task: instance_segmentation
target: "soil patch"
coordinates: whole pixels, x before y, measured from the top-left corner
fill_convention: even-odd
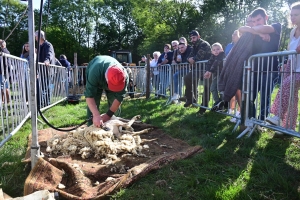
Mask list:
[[[175,139],[166,134],[161,130],[148,124],[138,123],[134,123],[132,126],[136,132],[148,128],[153,128],[149,133],[140,135],[143,141],[143,145],[147,145],[150,147],[141,151],[147,157],[138,157],[131,155],[117,155],[121,160],[109,165],[104,165],[100,164],[100,160],[95,158],[83,159],[78,155],[74,156],[54,155],[50,155],[46,152],[47,144],[47,140],[51,138],[56,134],[68,134],[65,132],[60,132],[50,128],[38,131],[38,138],[41,150],[45,158],[39,158],[38,162],[27,178],[25,184],[24,191],[25,195],[33,193],[35,191],[47,189],[52,192],[57,191],[62,196],[68,199],[98,199],[104,197],[119,188],[128,186],[151,171],[159,168],[175,160],[183,159],[203,150],[200,146],[191,147],[185,142],[181,140]],[[28,140],[28,149],[25,157],[24,162],[30,162],[30,155],[31,135]],[[58,188],[59,183],[63,184],[66,188]]]

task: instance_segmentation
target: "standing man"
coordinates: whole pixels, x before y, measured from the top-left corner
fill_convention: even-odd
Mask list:
[[[10,78],[5,76],[7,76],[7,73],[9,77],[10,65],[10,60],[4,56],[0,56],[0,80],[2,97],[2,101],[3,103],[5,99],[8,104],[10,98],[8,82],[7,78]],[[2,52],[6,54],[10,54],[10,53],[6,47],[6,43],[4,40],[0,39],[0,53]],[[5,96],[4,93],[4,89],[5,91]],[[1,66],[2,64],[3,62],[3,66]],[[3,68],[3,72],[2,70]]]
[[[279,48],[280,37],[281,33],[281,23],[274,23],[268,26],[267,19],[268,21],[268,16],[265,9],[261,8],[256,8],[251,14],[252,27],[246,26],[240,27],[239,30],[242,33],[248,32],[256,35],[254,39],[253,48],[253,54],[277,52]],[[273,90],[274,86],[274,81],[278,75],[278,61],[277,56],[270,57],[270,60],[267,58],[260,60],[260,64],[256,59],[254,65],[254,76],[252,82],[259,84],[253,88],[253,103],[257,96],[258,92],[260,92],[260,100],[261,104],[260,115],[260,119],[263,120],[268,116],[270,103],[271,94]],[[252,115],[254,118],[255,114],[255,108],[253,105]],[[272,73],[266,73],[270,71]]]
[[[42,106],[42,107],[50,105],[50,100],[49,79],[49,70],[48,66],[51,65],[55,65],[55,60],[56,62],[54,49],[51,43],[47,41],[45,35],[44,31],[40,30],[40,38],[39,42],[40,44],[39,49],[38,62],[44,63],[46,67],[42,69],[43,68],[39,68],[37,86],[37,90],[38,106]],[[38,43],[38,39],[39,31],[35,31],[35,38]],[[41,96],[40,94],[40,87],[42,91],[42,92]]]
[[[181,80],[183,76],[187,74],[189,69],[188,68],[187,66],[183,66],[179,65],[179,69],[173,74],[174,88],[174,93],[171,99],[174,103],[177,103],[179,98],[182,94],[182,87]],[[178,48],[178,54],[175,59],[176,64],[184,63],[188,63],[187,59],[190,54],[192,50],[192,47],[187,45],[187,42],[180,42]]]
[[[207,60],[210,58],[211,54],[211,49],[210,44],[206,41],[200,38],[198,31],[194,30],[190,32],[190,37],[192,44],[193,49],[192,50],[187,60],[192,66],[191,72],[187,74],[184,78],[184,82],[186,87],[185,90],[186,104],[185,102],[184,107],[188,107],[193,103],[195,103],[196,99],[194,95],[193,97],[193,91],[195,96],[196,94],[197,96],[197,90],[198,82],[197,78],[201,78],[203,81],[203,76],[206,70],[202,71],[197,71],[194,69],[196,65],[193,65],[197,62],[200,61]],[[208,104],[210,96],[209,83],[208,84],[204,84],[204,93],[202,97],[202,106],[208,106]],[[200,115],[204,113],[206,109],[202,108],[200,108],[199,113]],[[192,85],[194,85],[194,89],[193,87]]]
[[[85,93],[86,101],[88,106],[87,111],[87,116],[89,119],[92,115],[92,120],[89,120],[88,125],[94,124],[95,127],[99,127],[103,126],[103,123],[109,120],[112,116],[118,109],[121,104],[126,93],[126,87],[129,81],[128,75],[125,68],[115,59],[109,56],[96,56],[93,60],[89,62],[86,71],[86,84]],[[107,97],[109,109],[104,115],[99,112],[99,107],[102,94],[103,90],[105,91]]]

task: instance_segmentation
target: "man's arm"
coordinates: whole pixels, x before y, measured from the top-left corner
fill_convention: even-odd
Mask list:
[[[56,56],[54,56],[54,51],[53,46],[49,43],[47,43],[46,48],[46,57],[44,61],[45,65],[47,66],[51,63],[51,59]]]
[[[87,97],[86,100],[86,104],[87,102],[88,107],[92,113],[92,118],[93,116],[92,120],[95,127],[101,127],[103,125],[103,121],[101,115],[100,117],[100,113],[97,108],[96,104],[95,99],[91,97]]]
[[[247,26],[243,26],[238,29],[241,33],[249,32],[250,33],[258,35],[261,34],[269,34],[275,32],[274,28],[272,27],[274,26],[268,25],[260,25],[253,27]]]
[[[197,53],[194,57],[193,59],[195,63],[196,62],[206,60],[208,60],[210,58],[211,54],[211,48],[209,44],[207,43],[202,43],[200,48],[199,49]]]

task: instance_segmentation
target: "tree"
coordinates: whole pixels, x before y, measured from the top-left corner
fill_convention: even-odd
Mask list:
[[[28,41],[27,20],[27,16],[26,7],[28,7],[24,4],[21,4],[19,1],[15,0],[0,0],[0,4],[5,6],[0,6],[0,22],[1,26],[0,27],[1,39],[6,39],[7,47],[12,55],[20,56],[22,49],[23,44]]]

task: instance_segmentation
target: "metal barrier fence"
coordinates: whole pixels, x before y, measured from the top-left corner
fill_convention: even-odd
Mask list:
[[[32,97],[30,95],[30,81],[28,61],[8,54],[0,53],[0,82],[1,86],[0,99],[0,126],[1,130],[0,137],[0,148],[17,132],[31,115],[28,101],[29,102]],[[66,99],[67,94],[66,85],[67,75],[66,68],[52,65],[47,67],[43,63],[39,63],[38,70],[37,93],[35,97],[41,110],[44,110]]]
[[[239,138],[249,132],[249,137],[257,127],[261,126],[295,136],[299,138],[299,133],[293,130],[294,118],[296,108],[295,106],[298,101],[298,86],[293,80],[297,80],[297,74],[300,72],[295,72],[295,63],[297,59],[295,51],[287,51],[264,54],[259,54],[251,56],[244,66],[241,110],[243,118],[233,113],[218,111],[221,114],[236,118],[236,124],[233,131],[235,131],[241,123],[245,124],[246,128],[238,137]],[[210,110],[216,102],[216,98],[211,98],[211,85],[217,83],[219,78],[219,72],[214,76],[209,79],[204,79],[203,76],[206,71],[206,67],[207,61],[201,61],[192,65],[188,64],[168,65],[162,65],[156,68],[151,68],[150,91],[158,96],[169,97],[166,104],[167,105],[172,102],[172,97],[175,93],[182,97],[186,95],[193,105],[205,110]],[[291,78],[290,92],[288,98],[288,108],[285,112],[286,118],[289,119],[283,126],[276,126],[266,123],[265,119],[269,116],[270,106],[275,97],[275,92],[285,89],[276,85],[284,85],[286,74]],[[130,78],[132,81],[131,85],[128,85],[128,94],[142,95],[146,94],[147,82],[146,66],[130,66],[129,69]],[[280,72],[278,69],[277,59],[281,63],[289,55],[292,62],[290,71]],[[278,96],[280,108],[283,102],[282,99],[287,97]],[[82,77],[84,73],[83,71],[84,67],[78,67],[82,71],[78,77]],[[233,110],[237,110],[236,106]],[[282,115],[281,111],[279,114]]]
[[[245,108],[243,108],[244,112],[246,129],[237,137],[239,138],[248,133],[249,137],[256,130],[262,127],[290,135],[297,137],[300,137],[299,130],[299,121],[298,124],[298,131],[294,130],[296,129],[298,114],[298,94],[300,83],[300,76],[298,67],[300,60],[295,51],[284,51],[282,52],[259,54],[251,56],[245,66],[246,76],[244,79],[245,84],[244,93]],[[274,123],[273,113],[277,116],[276,123]],[[277,66],[277,60],[281,60]],[[287,64],[283,63],[286,59]]]

